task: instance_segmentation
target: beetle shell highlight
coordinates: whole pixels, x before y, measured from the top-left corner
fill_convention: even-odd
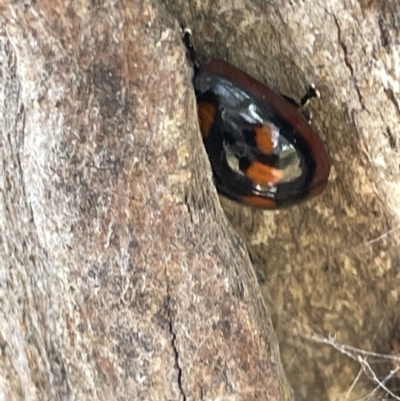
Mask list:
[[[267,209],[275,209],[292,205],[319,194],[325,189],[330,171],[329,157],[320,138],[296,107],[262,83],[221,59],[215,59],[197,69],[194,79],[194,84],[198,105],[199,123],[204,142],[211,164],[218,191],[230,199],[250,206]]]

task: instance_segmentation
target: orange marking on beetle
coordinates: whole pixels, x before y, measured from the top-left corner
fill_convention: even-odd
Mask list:
[[[251,195],[247,196],[242,196],[241,201],[246,205],[260,208],[273,209],[277,207],[277,203],[273,199],[267,198],[262,197],[254,195]]]
[[[215,105],[211,103],[207,102],[199,102],[198,105],[198,112],[200,129],[202,134],[202,137],[205,138],[210,134],[211,128],[214,122],[216,113],[217,110]]]
[[[257,145],[258,149],[259,149],[265,154],[271,155],[272,153],[273,148],[272,133],[273,135],[272,127],[269,125],[263,125],[255,128],[255,138]]]
[[[244,171],[247,177],[256,184],[262,185],[275,184],[279,183],[284,177],[284,173],[281,171],[263,163],[255,161],[255,162],[251,163],[249,167]]]

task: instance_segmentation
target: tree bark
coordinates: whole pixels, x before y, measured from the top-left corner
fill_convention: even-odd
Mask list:
[[[198,130],[196,106],[178,25],[164,8],[150,1],[43,1],[7,2],[0,2],[1,77],[0,196],[0,399],[22,400],[288,400],[293,399],[281,368],[275,335],[243,242],[231,229],[219,205],[206,156]]]
[[[274,213],[251,210],[221,199],[228,218],[245,240],[260,278],[264,282],[263,293],[273,315],[273,322],[278,336],[283,364],[297,400],[337,400],[382,399],[381,389],[388,396],[396,384],[390,379],[394,361],[386,359],[391,354],[390,342],[399,336],[399,280],[400,160],[399,141],[400,107],[399,70],[400,42],[400,7],[398,1],[268,1],[248,0],[240,2],[194,0],[187,5],[167,0],[167,4],[177,18],[192,28],[196,46],[202,60],[221,57],[283,93],[298,99],[304,94],[304,87],[311,82],[315,83],[321,94],[321,99],[310,104],[314,127],[325,141],[331,157],[332,167],[330,181],[324,194],[302,205]],[[364,351],[381,354],[372,356]]]
[[[0,108],[0,400],[36,399],[239,400],[289,400],[294,398],[282,372],[275,336],[263,301],[268,304],[280,344],[282,361],[297,401],[381,399],[380,391],[395,397],[396,376],[389,376],[397,362],[387,358],[399,335],[399,294],[400,98],[398,62],[400,55],[400,9],[397,1],[190,0],[138,1],[0,1]],[[307,84],[314,81],[321,94],[321,101],[310,104],[315,128],[326,142],[332,161],[331,181],[323,196],[280,212],[253,211],[220,198],[226,215],[247,245],[233,231],[221,209],[212,182],[210,168],[199,136],[195,101],[177,23],[191,27],[200,61],[221,57],[284,94],[300,99]],[[265,296],[262,300],[247,254],[248,248]]]

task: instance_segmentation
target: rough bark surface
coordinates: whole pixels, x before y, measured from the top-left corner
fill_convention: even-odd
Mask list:
[[[315,127],[327,144],[333,166],[329,187],[323,195],[300,206],[273,213],[247,209],[220,198],[225,212],[246,243],[263,286],[264,298],[273,313],[273,322],[279,338],[282,361],[297,401],[379,399],[396,396],[396,376],[391,377],[390,342],[400,334],[400,236],[400,151],[399,136],[400,116],[400,7],[397,1],[172,0],[154,1],[0,1],[0,399],[209,400],[292,399],[281,369],[273,332],[242,243],[226,222],[213,189],[209,166],[199,138],[195,105],[177,22],[191,27],[201,61],[220,56],[286,95],[300,98],[307,83],[315,82],[321,93],[321,101],[310,104]]]
[[[0,162],[0,400],[291,400],[292,396],[281,369],[276,340],[246,248],[228,224],[218,202],[198,130],[196,107],[178,24],[163,7],[152,1],[10,1],[0,1]]]
[[[332,171],[328,188],[322,196],[302,205],[274,213],[250,210],[221,199],[229,219],[246,241],[263,285],[265,298],[273,313],[273,322],[278,335],[283,364],[297,400],[337,400],[382,399],[381,389],[386,397],[394,397],[396,379],[390,380],[393,363],[388,356],[372,355],[364,352],[391,354],[390,342],[399,335],[399,288],[400,150],[399,145],[400,107],[399,67],[400,51],[400,6],[398,1],[351,1],[343,0],[321,1],[205,1],[201,0],[184,3],[166,0],[176,17],[191,26],[202,60],[221,57],[270,85],[280,92],[298,99],[303,95],[305,85],[314,81],[321,93],[321,100],[310,105],[313,116],[313,124],[326,142],[332,161]]]

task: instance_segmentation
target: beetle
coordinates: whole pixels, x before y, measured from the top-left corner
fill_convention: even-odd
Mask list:
[[[193,48],[187,35],[185,41],[190,56],[194,62],[194,76],[193,81],[198,107],[199,124],[205,147],[210,160],[215,182],[218,192],[230,199],[248,206],[265,209],[277,209],[289,206],[320,194],[326,187],[330,170],[330,161],[322,140],[310,125],[294,100],[281,96],[267,86],[236,67],[221,59],[214,59],[204,65],[198,66]],[[301,100],[302,105],[316,93],[312,91]]]

